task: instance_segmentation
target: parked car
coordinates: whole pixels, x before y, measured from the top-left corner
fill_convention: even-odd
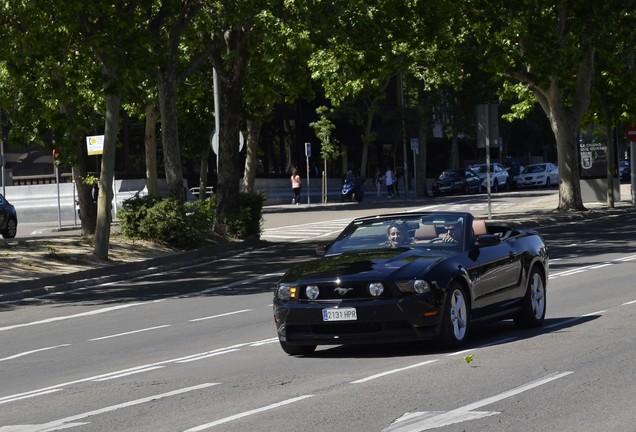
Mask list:
[[[540,163],[538,164],[533,164],[527,165],[522,173],[514,177],[514,182],[516,187],[530,187],[537,186],[550,187],[554,185],[558,185],[559,177],[558,167],[552,163]]]
[[[466,342],[474,324],[491,320],[512,318],[519,327],[539,327],[544,323],[549,265],[548,249],[538,232],[527,229],[513,229],[504,224],[475,218],[468,212],[422,212],[371,216],[353,220],[333,242],[317,249],[322,257],[296,266],[287,271],[275,287],[273,308],[275,325],[281,348],[290,355],[309,355],[320,345],[403,342],[432,340],[446,348],[458,348]],[[394,238],[395,231],[403,234]]]
[[[17,226],[18,222],[17,217],[17,213],[14,206],[8,202],[4,196],[0,193],[0,234],[2,234],[3,238],[14,238],[17,233]]]
[[[509,183],[508,181],[508,183],[511,188],[516,187],[515,183],[514,182],[514,178],[518,175],[522,173],[526,166],[518,164],[515,164],[505,168],[508,172]]]
[[[621,182],[630,182],[631,180],[631,170],[629,160],[620,160],[619,163],[619,177]]]
[[[445,194],[462,193],[466,194],[473,193],[477,193],[481,191],[481,180],[475,172],[468,168],[466,169],[448,170],[443,172],[433,184],[432,189],[433,196]]]
[[[497,192],[501,189],[509,190],[510,180],[508,172],[500,163],[490,163],[490,183],[491,191]],[[488,184],[487,181],[487,164],[478,164],[468,167],[471,169],[482,179],[482,189],[486,189]]]

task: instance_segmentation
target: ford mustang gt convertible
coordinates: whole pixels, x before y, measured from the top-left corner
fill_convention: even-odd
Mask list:
[[[389,342],[432,341],[447,349],[455,349],[464,345],[475,323],[512,318],[519,327],[540,327],[545,319],[549,259],[547,247],[537,231],[509,227],[504,223],[475,219],[472,214],[464,212],[423,212],[392,214],[354,219],[334,241],[317,249],[322,257],[296,266],[287,271],[275,287],[273,308],[275,325],[281,347],[288,355],[309,355],[320,345],[372,344]]]

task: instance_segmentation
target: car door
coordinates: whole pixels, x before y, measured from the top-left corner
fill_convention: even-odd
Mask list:
[[[496,241],[489,245],[474,245],[468,253],[471,263],[468,272],[473,288],[473,307],[476,311],[477,315],[495,313],[497,308],[518,297],[518,286],[522,269],[522,257],[508,241]]]

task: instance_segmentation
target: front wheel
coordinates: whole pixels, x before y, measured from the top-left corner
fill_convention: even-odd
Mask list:
[[[470,326],[470,313],[464,288],[459,283],[453,283],[450,288],[446,298],[443,313],[441,328],[437,340],[438,344],[445,348],[452,349],[458,348],[465,344],[468,337]]]
[[[313,353],[317,347],[316,345],[291,345],[281,340],[279,340],[281,347],[285,353],[293,356],[298,355],[308,355]]]
[[[6,228],[4,232],[2,232],[2,236],[5,238],[13,238],[16,236],[17,232],[17,221],[12,218],[7,221],[7,223]]]
[[[532,328],[542,326],[545,318],[546,306],[546,295],[545,282],[542,274],[535,266],[531,271],[525,295],[522,301],[522,306],[520,312],[514,319],[515,324],[519,327],[524,328]]]

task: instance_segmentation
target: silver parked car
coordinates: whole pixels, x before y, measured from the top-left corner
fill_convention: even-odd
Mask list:
[[[527,165],[522,173],[514,177],[515,187],[531,187],[535,186],[544,187],[549,187],[554,185],[558,185],[559,179],[559,174],[557,165],[550,163],[541,163],[537,164]]]
[[[490,163],[490,183],[491,191],[496,192],[502,189],[509,190],[510,182],[508,170],[498,163]],[[488,187],[487,179],[487,171],[488,167],[487,164],[478,164],[468,167],[471,169],[481,178],[482,182],[481,186],[483,191]]]

